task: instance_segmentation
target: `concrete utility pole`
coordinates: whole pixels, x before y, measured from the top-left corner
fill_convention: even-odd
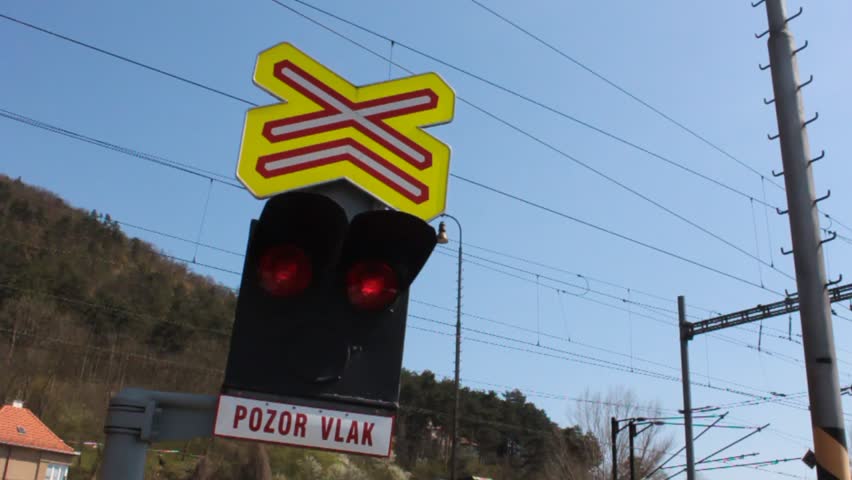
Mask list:
[[[818,479],[850,480],[850,469],[846,443],[830,306],[826,290],[826,278],[816,199],[815,199],[809,149],[803,105],[796,61],[797,52],[791,32],[789,32],[784,0],[765,0],[769,30],[768,46],[785,182],[801,318],[802,332]]]
[[[688,343],[690,339],[688,332],[688,326],[686,314],[685,296],[678,296],[678,309],[680,336],[683,400],[684,430],[685,436],[686,464],[687,480],[695,480],[695,466],[692,421],[691,390],[689,364]]]

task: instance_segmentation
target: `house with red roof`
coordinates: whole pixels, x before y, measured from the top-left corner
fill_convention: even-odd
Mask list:
[[[66,480],[70,466],[77,453],[62,440],[20,401],[16,401],[11,405],[0,406],[0,480]]]

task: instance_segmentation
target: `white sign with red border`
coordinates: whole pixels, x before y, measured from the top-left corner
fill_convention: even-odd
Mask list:
[[[393,433],[394,417],[326,409],[221,395],[218,404],[214,435],[222,437],[259,441],[340,452],[389,457]]]

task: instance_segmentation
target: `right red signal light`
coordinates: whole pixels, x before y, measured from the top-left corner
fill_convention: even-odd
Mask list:
[[[356,309],[366,311],[375,311],[384,309],[396,299],[399,293],[399,281],[396,273],[389,264],[379,261],[362,261],[353,265],[349,270],[346,277],[346,290],[350,304]]]

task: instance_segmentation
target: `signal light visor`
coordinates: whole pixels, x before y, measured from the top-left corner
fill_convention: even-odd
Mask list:
[[[262,254],[259,261],[259,282],[262,288],[272,295],[279,297],[291,297],[300,294],[306,290],[313,278],[313,270],[310,259],[302,249],[292,245],[278,245],[267,248]]]
[[[352,306],[359,310],[370,311],[376,311],[386,308],[396,299],[399,293],[399,284],[397,274],[388,264],[378,261],[361,261],[353,265],[349,270],[346,277],[347,296]]]

